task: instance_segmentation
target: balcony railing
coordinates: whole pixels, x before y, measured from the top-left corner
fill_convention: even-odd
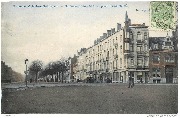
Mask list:
[[[115,48],[117,48],[118,47],[118,43],[114,43]]]
[[[131,52],[128,50],[124,50],[124,54],[129,54]]]
[[[144,51],[137,51],[138,56],[139,55],[143,55],[144,53]]]
[[[106,69],[106,72],[110,71],[108,70],[110,69]]]
[[[129,38],[125,38],[124,41],[125,42],[129,42],[131,40]]]
[[[140,44],[144,42],[141,40],[137,40],[137,44]]]
[[[118,57],[118,55],[116,53],[114,56],[114,59],[117,59]]]
[[[148,69],[149,67],[150,66],[140,65],[135,66],[138,68],[136,69]]]

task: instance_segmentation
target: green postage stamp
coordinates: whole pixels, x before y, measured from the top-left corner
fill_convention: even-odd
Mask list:
[[[150,24],[152,29],[167,30],[174,29],[177,23],[177,13],[178,3],[174,1],[154,1],[150,2]]]

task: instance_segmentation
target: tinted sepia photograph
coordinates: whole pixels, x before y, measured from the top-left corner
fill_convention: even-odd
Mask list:
[[[145,117],[156,117],[159,113],[158,117],[177,117],[178,113],[178,1],[52,1],[9,1],[5,2],[1,2],[1,115],[24,114],[121,114],[138,114],[136,115],[149,114]]]

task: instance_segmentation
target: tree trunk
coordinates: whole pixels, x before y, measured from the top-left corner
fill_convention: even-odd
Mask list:
[[[63,82],[63,74],[64,74],[62,70],[62,84]]]
[[[51,82],[53,82],[54,81],[53,74],[52,75]]]
[[[35,81],[37,84],[38,72],[36,72],[36,73],[36,77]]]
[[[60,77],[60,73],[59,71],[59,75],[58,79],[59,77],[59,83],[61,79]]]

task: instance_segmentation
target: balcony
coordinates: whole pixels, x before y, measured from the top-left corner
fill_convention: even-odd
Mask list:
[[[137,40],[137,44],[142,44],[144,42],[141,40]]]
[[[134,57],[134,53],[132,52],[130,52],[128,56],[129,57]]]
[[[137,55],[144,55],[144,51],[137,51]]]
[[[137,65],[137,69],[144,70],[144,69],[148,69],[149,67],[150,66],[142,65]]]
[[[115,48],[117,48],[118,47],[118,43],[114,43]]]
[[[118,55],[116,53],[114,56],[114,59],[117,59],[118,57]]]
[[[106,72],[109,72],[109,69],[106,69]]]
[[[117,67],[113,67],[113,70],[117,70]]]
[[[124,50],[124,54],[129,54],[131,52],[128,50]]]
[[[143,69],[145,67],[142,65],[137,65],[137,69]]]
[[[129,43],[130,41],[130,39],[129,38],[125,38],[124,41],[124,42]]]
[[[110,60],[109,59],[109,57],[106,57],[106,61]]]

